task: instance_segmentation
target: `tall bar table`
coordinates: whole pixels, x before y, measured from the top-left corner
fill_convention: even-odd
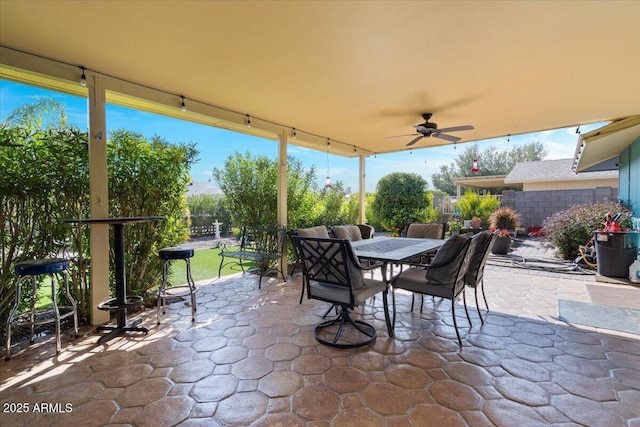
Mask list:
[[[117,322],[115,326],[111,325],[98,326],[97,331],[109,331],[109,333],[103,336],[98,340],[98,344],[102,344],[110,339],[128,332],[141,332],[148,333],[148,329],[144,327],[137,327],[142,322],[142,318],[137,318],[127,323],[126,312],[127,307],[135,305],[141,302],[141,298],[127,299],[127,282],[126,278],[124,224],[164,220],[164,216],[145,216],[143,217],[123,217],[101,218],[89,218],[65,220],[65,223],[74,224],[85,224],[89,225],[100,224],[108,224],[113,226],[114,247],[115,281],[115,297],[103,302],[98,305],[98,308],[102,310],[115,311]]]

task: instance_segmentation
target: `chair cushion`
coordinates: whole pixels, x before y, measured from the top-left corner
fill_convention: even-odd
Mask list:
[[[349,289],[346,287],[331,285],[315,281],[310,282],[310,296],[324,300],[331,301],[340,304],[350,305]],[[354,306],[358,306],[366,300],[374,295],[387,289],[387,285],[382,281],[367,279],[363,279],[364,282],[362,287],[353,290],[354,298]]]
[[[330,238],[327,228],[323,225],[307,228],[302,228],[297,230],[297,235],[301,237],[307,237],[326,238]]]
[[[413,223],[408,226],[407,232],[407,238],[419,238],[438,239],[442,239],[444,235],[444,224],[440,223]]]
[[[465,280],[466,284],[472,287],[476,287],[482,275],[482,270],[487,257],[490,243],[493,236],[490,231],[485,231],[476,236],[477,242],[473,249],[470,260],[467,272],[465,275]]]
[[[437,252],[430,265],[432,267],[437,267],[451,262],[460,252],[469,239],[470,237],[467,235],[456,235],[448,238],[443,245]]]
[[[411,267],[401,272],[392,279],[392,285],[394,289],[404,289],[413,292],[428,294],[450,299],[452,298],[453,283],[432,284],[426,282],[426,269]]]
[[[46,258],[42,259],[36,259],[23,261],[16,264],[14,268],[15,275],[21,276],[49,274],[55,273],[67,270],[70,263],[70,260],[62,258]]]
[[[343,226],[337,226],[333,227],[333,231],[336,238],[345,239],[352,241],[357,241],[362,240],[361,232],[359,227],[355,225],[347,225]]]
[[[159,255],[160,259],[165,260],[170,260],[185,259],[190,258],[194,256],[194,249],[190,247],[170,247],[159,250]]]

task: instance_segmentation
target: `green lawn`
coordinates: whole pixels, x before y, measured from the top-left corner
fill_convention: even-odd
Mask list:
[[[220,263],[219,248],[210,248],[206,249],[195,250],[194,257],[190,259],[192,274],[194,281],[216,278],[218,277],[218,270]],[[36,309],[42,309],[51,306],[51,290],[49,277],[45,277],[45,283],[38,287],[36,305]],[[186,283],[186,263],[181,260],[172,261],[171,268],[171,273],[169,279],[171,284],[177,285]],[[240,268],[236,265],[233,265],[224,267],[221,273],[222,276],[240,272]],[[26,286],[30,286],[30,283],[25,283]],[[229,249],[237,249],[237,247],[232,247]]]
[[[198,249],[190,260],[192,276],[195,281],[214,278],[218,278],[218,270],[220,263],[219,248]],[[171,284],[181,284],[186,283],[186,263],[181,260],[172,261],[171,268],[171,273],[169,279]],[[238,266],[227,266],[222,270],[221,275],[228,275],[242,271]],[[233,247],[229,249],[237,249]]]

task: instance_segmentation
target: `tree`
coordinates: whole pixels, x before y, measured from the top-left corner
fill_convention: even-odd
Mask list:
[[[426,219],[427,210],[429,206],[429,199],[426,193],[427,183],[419,174],[398,172],[387,175],[378,181],[376,196],[371,207],[373,215],[382,225],[385,229],[400,232],[404,226],[410,223],[422,221]]]
[[[520,146],[514,147],[509,150],[499,151],[492,146],[480,151],[478,144],[474,144],[466,148],[458,157],[454,162],[448,165],[441,165],[439,169],[439,173],[432,174],[432,180],[434,187],[451,195],[456,194],[456,186],[454,182],[454,178],[468,176],[472,176],[470,169],[474,159],[478,161],[481,176],[502,175],[508,174],[515,165],[520,162],[541,160],[548,154],[545,145],[538,141]],[[500,193],[501,189],[496,190]]]
[[[111,133],[107,145],[107,153],[109,168],[109,211],[113,217],[146,216],[156,215],[165,217],[164,221],[142,223],[129,227],[125,227],[125,250],[127,261],[127,279],[130,292],[135,295],[143,295],[158,283],[163,262],[157,257],[157,250],[162,247],[171,246],[184,242],[189,236],[189,230],[184,220],[187,210],[186,188],[190,179],[189,168],[198,154],[193,143],[177,145],[170,144],[159,136],[155,136],[149,140],[140,134],[124,130],[116,130]],[[113,265],[110,271],[114,271]]]
[[[248,152],[244,155],[236,152],[226,160],[224,169],[214,169],[213,176],[225,196],[225,206],[230,211],[232,223],[236,226],[267,226],[277,224],[277,162],[264,156],[253,156]],[[305,226],[312,216],[313,198],[309,196],[315,177],[315,168],[305,169],[300,161],[289,155],[288,160],[287,188],[288,226],[293,227]]]
[[[315,224],[309,224],[312,225],[323,224],[328,226],[335,225],[344,224],[349,222],[345,211],[346,205],[346,194],[343,182],[338,180],[337,182],[330,187],[325,187],[319,192],[317,202],[317,216],[314,221]]]
[[[0,325],[8,312],[3,309],[3,301],[12,297],[15,287],[15,276],[12,268],[15,262],[62,253],[64,248],[71,249],[74,255],[69,269],[72,294],[78,304],[78,312],[81,319],[89,314],[89,227],[65,224],[64,219],[89,217],[89,177],[88,134],[66,125],[62,107],[49,99],[19,107],[0,127],[0,267]],[[192,145],[177,146],[169,144],[158,137],[149,142],[139,135],[124,131],[113,132],[106,144],[109,166],[109,196],[110,214],[114,216],[147,215],[163,215],[166,219],[158,223],[126,227],[125,234],[129,292],[135,295],[144,295],[149,289],[158,285],[162,269],[156,250],[161,247],[184,242],[188,232],[183,220],[186,210],[185,186],[189,178],[189,166],[197,153]],[[26,305],[29,300],[29,287],[25,287],[21,302]]]

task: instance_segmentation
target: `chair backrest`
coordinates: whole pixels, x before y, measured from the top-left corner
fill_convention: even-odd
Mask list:
[[[313,227],[296,229],[292,234],[302,237],[311,237],[330,238],[329,233],[327,227],[323,225]]]
[[[465,276],[465,283],[471,287],[476,287],[483,277],[484,267],[489,256],[497,235],[497,233],[492,233],[488,230],[477,234],[478,243],[471,254],[470,260],[467,272]]]
[[[362,238],[363,239],[370,239],[374,237],[375,231],[374,227],[368,224],[357,224],[357,226],[360,230]]]
[[[344,225],[340,226],[336,226],[332,227],[333,233],[336,238],[341,239],[345,239],[351,241],[358,241],[363,239],[360,229],[357,225]]]
[[[428,283],[435,285],[441,284],[446,285],[454,284],[452,291],[455,297],[464,287],[464,277],[468,268],[470,257],[470,251],[477,245],[477,238],[471,238],[466,235],[456,235],[451,237],[445,241],[444,245],[437,251],[436,255],[426,271],[425,277]]]
[[[420,238],[439,239],[443,239],[445,231],[445,224],[441,223],[413,223],[408,226],[407,232],[407,238]]]
[[[309,298],[320,299],[331,302],[326,293],[318,295],[312,283],[316,283],[349,290],[353,304],[353,290],[365,286],[361,271],[361,267],[348,240],[344,239],[333,239],[293,236],[291,237],[298,249],[303,268],[303,273],[307,287]]]
[[[241,246],[242,250],[250,249],[262,254],[277,255],[283,255],[287,233],[286,227],[278,226],[273,226],[271,227],[256,227],[252,228],[246,227],[243,230],[241,241]]]

